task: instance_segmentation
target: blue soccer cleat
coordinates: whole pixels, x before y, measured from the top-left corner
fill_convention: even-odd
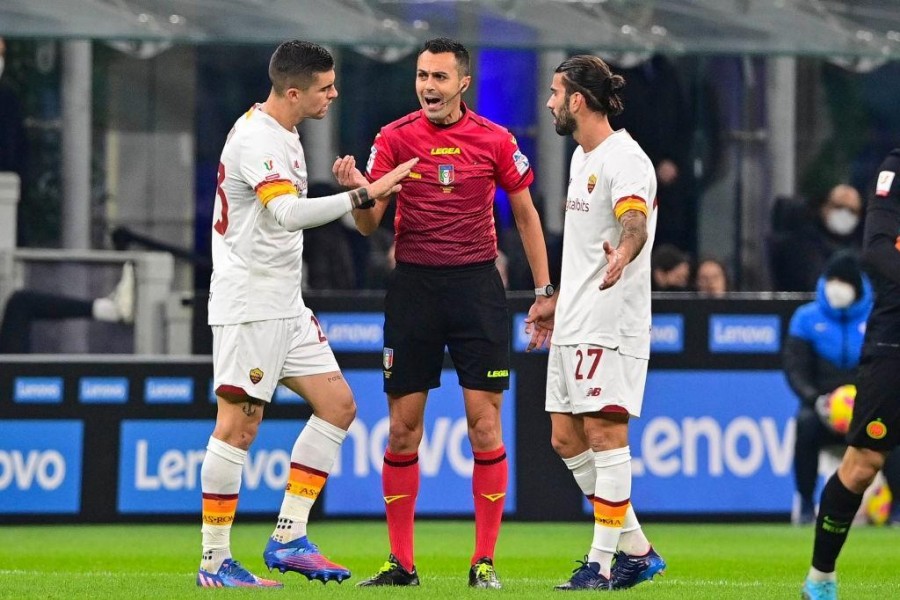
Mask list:
[[[612,589],[609,579],[598,572],[600,568],[599,563],[593,562],[588,562],[588,558],[586,555],[583,561],[577,560],[580,566],[573,570],[573,574],[568,581],[562,584],[555,586],[554,590],[561,591],[569,591],[590,590],[607,591]]]
[[[196,582],[197,586],[211,588],[232,588],[241,587],[264,588],[282,588],[283,584],[277,581],[260,578],[247,570],[237,561],[230,558],[224,561],[216,573],[211,573],[200,568],[198,572]]]
[[[804,582],[801,597],[805,600],[837,600],[837,586],[835,581],[829,581],[815,582],[808,579]]]
[[[620,551],[616,554],[610,577],[612,588],[616,590],[630,588],[644,581],[649,581],[657,574],[661,575],[665,574],[666,564],[663,558],[651,547],[647,554],[640,556],[632,556]]]
[[[347,568],[332,562],[322,555],[316,545],[304,536],[290,542],[282,544],[270,538],[263,554],[264,562],[270,570],[277,569],[281,572],[292,571],[305,576],[310,580],[316,579],[325,583],[333,579],[339,583],[351,577],[351,573]]]

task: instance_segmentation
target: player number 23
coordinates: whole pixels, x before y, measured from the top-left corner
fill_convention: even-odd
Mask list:
[[[216,232],[224,236],[228,226],[228,200],[222,187],[225,177],[225,169],[223,164],[219,163],[217,175],[217,184],[216,193],[221,203],[221,217],[215,222],[213,227]]]

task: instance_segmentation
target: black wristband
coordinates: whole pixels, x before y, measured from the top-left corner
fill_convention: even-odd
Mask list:
[[[371,209],[375,204],[375,199],[369,197],[367,189],[363,187],[349,191],[352,206],[355,209]]]

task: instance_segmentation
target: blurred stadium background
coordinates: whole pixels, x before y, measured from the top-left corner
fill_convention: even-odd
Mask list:
[[[0,520],[5,523],[193,522],[199,509],[199,462],[214,415],[205,302],[209,273],[209,231],[219,151],[235,117],[269,91],[265,65],[276,43],[298,37],[327,44],[337,56],[340,98],[326,120],[301,126],[312,182],[329,182],[332,156],[348,153],[363,162],[378,127],[417,107],[412,85],[416,51],[422,41],[442,34],[463,40],[475,53],[474,84],[466,99],[475,110],[511,128],[538,172],[535,190],[551,250],[558,247],[569,152],[543,109],[552,68],[574,52],[599,53],[629,78],[626,117],[641,142],[674,161],[681,175],[663,237],[695,256],[715,255],[728,265],[735,291],[719,299],[660,293],[655,298],[653,353],[644,417],[633,428],[636,507],[650,521],[788,521],[792,506],[793,397],[780,370],[779,350],[792,310],[810,295],[773,292],[767,257],[776,197],[819,199],[837,182],[867,189],[879,161],[900,139],[900,16],[896,0],[469,0],[4,0],[0,5],[0,35],[7,41],[0,110],[19,102],[24,144],[12,150],[14,174],[0,174],[0,303],[21,286],[91,298],[108,292],[125,260],[137,265],[138,300],[134,326],[71,322],[36,326],[31,338],[36,354],[0,357]],[[380,388],[382,244],[336,228],[326,235],[345,239],[349,260],[339,264],[324,244],[306,258],[309,270],[333,274],[308,283],[307,300],[318,313],[359,401],[360,415],[318,510],[318,517],[375,518],[381,513],[379,466],[387,416]],[[522,320],[531,288],[502,198],[497,200],[501,243],[509,258],[515,372],[503,419],[509,448],[516,458],[507,512],[512,520],[536,521],[588,519],[587,509],[552,450],[542,406],[544,357],[523,353]],[[455,377],[450,372],[429,406],[420,513],[441,518],[467,514],[471,461]],[[277,509],[287,472],[285,450],[308,412],[297,398],[281,390],[247,467],[240,518],[268,520]]]

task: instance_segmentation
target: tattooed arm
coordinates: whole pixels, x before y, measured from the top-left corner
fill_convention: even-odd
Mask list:
[[[619,280],[626,265],[630,263],[640,252],[647,240],[648,235],[647,228],[647,217],[643,212],[636,210],[629,210],[622,214],[619,220],[623,227],[618,247],[613,248],[609,241],[604,241],[603,247],[608,263],[606,271],[600,285],[600,289],[609,288]]]

